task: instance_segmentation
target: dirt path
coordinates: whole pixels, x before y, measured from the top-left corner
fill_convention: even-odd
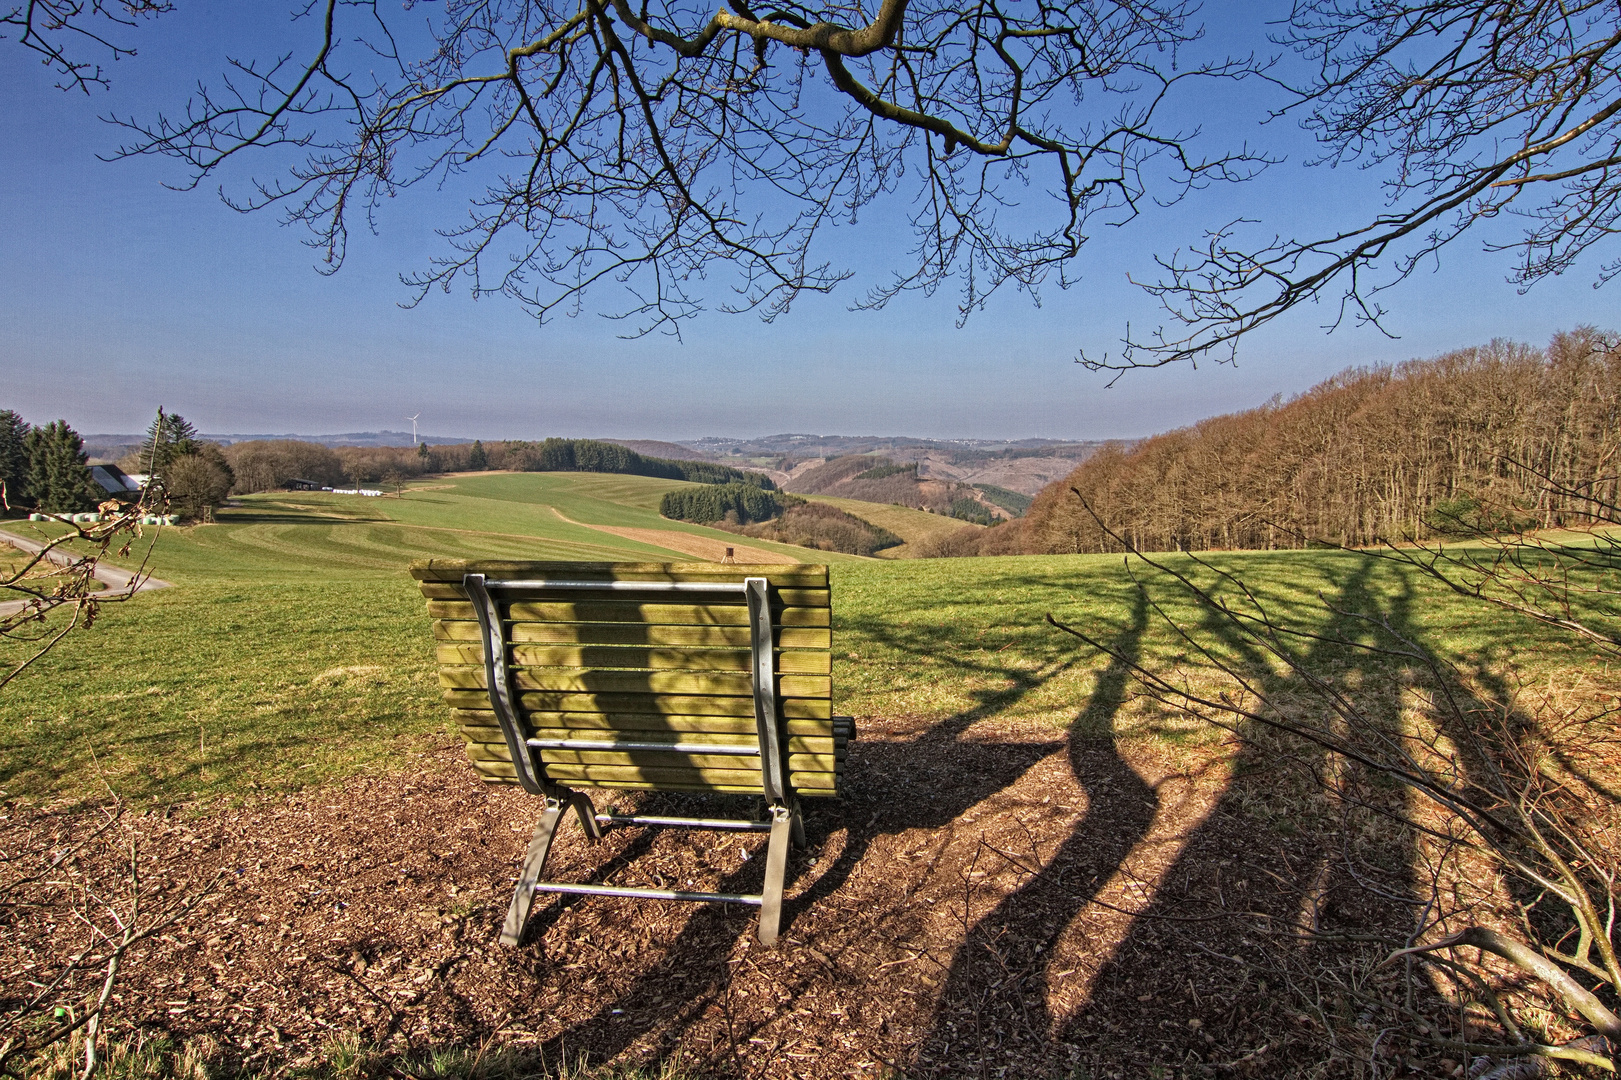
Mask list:
[[[725,558],[727,548],[733,549],[733,561],[748,564],[779,564],[796,565],[804,561],[789,555],[729,541],[722,541],[674,530],[668,530],[594,525],[570,519],[555,507],[551,507],[553,513],[560,519],[567,523],[694,556],[703,560],[719,562]]]
[[[141,575],[99,562],[93,576],[107,588],[108,593],[130,591],[139,592],[172,587],[171,583],[145,575]],[[9,545],[29,554],[41,551],[45,547],[42,543],[4,531],[0,531],[0,543]],[[74,561],[74,556],[59,550],[47,553],[46,558],[57,565],[67,565]],[[12,614],[26,606],[27,601],[0,601],[0,616]]]

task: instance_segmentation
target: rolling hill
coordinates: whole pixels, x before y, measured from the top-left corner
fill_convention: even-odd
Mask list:
[[[579,560],[689,561],[719,559],[728,545],[737,549],[740,563],[751,550],[763,561],[837,562],[855,557],[772,543],[659,517],[657,506],[663,493],[686,482],[636,476],[581,473],[469,473],[406,486],[403,498],[368,498],[317,492],[270,492],[242,497],[217,513],[217,524],[165,529],[149,570],[174,583],[247,577],[269,580],[347,575],[396,575],[410,559],[428,557],[471,558],[482,557]]]

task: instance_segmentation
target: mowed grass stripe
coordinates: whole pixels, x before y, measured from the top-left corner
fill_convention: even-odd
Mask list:
[[[327,567],[394,573],[401,569],[403,555],[432,558],[462,558],[492,556],[586,560],[671,557],[672,552],[631,541],[618,541],[604,534],[581,530],[590,539],[566,540],[543,536],[530,537],[413,526],[364,524],[298,526],[283,524],[255,524],[232,528],[229,516],[222,515],[222,525],[193,527],[183,541],[205,545],[217,538],[201,534],[214,530],[224,533],[212,547],[218,561],[230,560],[271,570],[303,569],[315,560]]]

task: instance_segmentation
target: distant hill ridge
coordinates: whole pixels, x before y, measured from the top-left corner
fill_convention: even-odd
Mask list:
[[[690,460],[722,463],[722,459],[715,455],[679,443],[647,439],[603,439],[604,442],[625,447],[641,455],[669,460]]]
[[[788,433],[747,439],[740,439],[712,436],[691,440],[680,440],[680,445],[715,457],[784,455],[800,458],[820,457],[829,458],[860,454],[884,453],[900,459],[911,459],[907,451],[936,451],[958,456],[975,456],[1003,454],[1065,455],[1076,454],[1083,457],[1107,443],[1099,440],[1059,440],[1043,438],[1029,438],[1017,440],[965,439],[927,439],[899,436],[852,436]]]
[[[619,446],[648,459],[709,463],[768,475],[779,487],[826,461],[857,455],[879,455],[903,465],[916,464],[916,479],[998,488],[1029,497],[1064,476],[1103,446],[1128,444],[1031,438],[1018,440],[933,440],[899,436],[854,436],[803,434],[783,434],[749,439],[712,436],[694,440],[612,439],[582,440]],[[383,450],[413,447],[410,433],[388,430],[317,435],[281,434],[203,433],[203,439],[228,445],[255,442],[296,441],[336,449]],[[96,461],[118,461],[143,441],[139,433],[84,435],[87,453]],[[469,446],[475,439],[419,433],[417,442],[434,447]],[[528,444],[526,440],[487,439],[486,450],[509,443],[515,447]],[[904,505],[924,505],[916,500],[905,500]]]

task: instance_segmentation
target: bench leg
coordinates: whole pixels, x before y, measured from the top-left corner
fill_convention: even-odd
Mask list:
[[[788,852],[796,816],[789,807],[778,805],[771,808],[772,817],[757,939],[765,946],[773,946],[777,939],[780,924],[782,896]]]
[[[791,838],[795,847],[802,849],[808,845],[804,825],[804,819],[798,799],[794,798],[790,801],[791,819]]]
[[[534,899],[534,886],[539,881],[565,805],[573,799],[563,800],[548,797],[545,801],[545,810],[534,831],[520,876],[499,940],[501,944],[509,946],[518,945]]]
[[[570,791],[569,800],[573,805],[582,828],[593,843],[602,839],[603,831],[596,817],[593,803],[587,795],[579,791]]]

